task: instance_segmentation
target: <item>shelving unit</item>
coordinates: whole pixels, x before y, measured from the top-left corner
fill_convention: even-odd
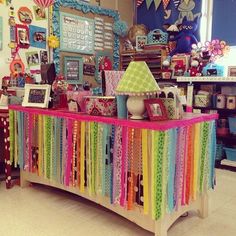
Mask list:
[[[163,46],[162,48],[161,45],[159,49],[152,50],[134,51],[121,52],[120,61],[121,70],[126,70],[126,69],[131,61],[145,61],[147,64],[152,73],[156,79],[160,78],[161,76],[162,60],[167,57],[167,52],[166,47]]]
[[[236,77],[213,77],[207,76],[209,77],[177,77],[176,79],[176,83],[181,86],[189,84],[193,85],[194,94],[196,91],[200,90],[201,85],[214,85],[215,87],[216,92],[220,92],[223,85],[224,86],[235,86],[236,88]],[[232,115],[236,115],[236,109],[232,109],[222,108],[224,109],[213,107],[215,106],[202,107],[194,106],[193,104],[192,108],[201,110],[202,113],[206,113],[210,111],[215,111],[219,114],[219,118],[223,119],[227,119],[228,117]],[[234,135],[229,133],[225,135],[223,135],[217,134],[217,142],[227,147],[227,146],[236,147],[236,135]],[[217,167],[223,168],[227,168],[227,167],[231,170],[236,170],[236,162],[227,160],[228,159],[224,159],[222,160],[218,160],[216,166]],[[193,101],[193,97],[191,98],[192,97],[188,98],[188,99]],[[222,156],[223,159],[226,156]]]

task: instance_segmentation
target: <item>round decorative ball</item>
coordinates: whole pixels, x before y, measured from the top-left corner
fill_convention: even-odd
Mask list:
[[[135,45],[136,43],[136,36],[146,36],[148,34],[148,30],[146,26],[143,24],[138,24],[140,25],[135,25],[130,28],[128,32],[128,37],[132,44]]]

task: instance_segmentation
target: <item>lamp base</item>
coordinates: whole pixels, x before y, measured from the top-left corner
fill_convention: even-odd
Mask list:
[[[143,115],[145,111],[144,99],[148,98],[145,96],[129,96],[128,100],[127,101],[127,107],[128,111],[133,115],[129,118],[137,120],[144,119]]]

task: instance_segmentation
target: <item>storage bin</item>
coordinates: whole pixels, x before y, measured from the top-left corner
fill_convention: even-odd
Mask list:
[[[235,134],[236,134],[236,117],[228,117],[229,126],[230,132],[230,133]]]
[[[223,159],[224,152],[223,145],[224,144],[217,144],[216,147],[216,160],[220,160]]]
[[[217,97],[216,103],[216,107],[221,109],[225,108],[225,105],[226,99],[225,95],[221,94],[218,94]]]
[[[235,109],[236,105],[236,97],[233,95],[227,95],[226,100],[226,108],[229,109]]]
[[[194,96],[194,105],[197,107],[209,107],[211,104],[210,96],[208,95],[200,94],[198,94]]]
[[[227,148],[225,147],[224,149],[226,153],[226,156],[227,160],[234,161],[236,161],[236,148]]]

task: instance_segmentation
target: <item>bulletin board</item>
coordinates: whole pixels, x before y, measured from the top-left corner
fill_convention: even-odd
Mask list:
[[[70,57],[76,58],[77,57],[83,59],[83,80],[80,82],[88,81],[94,87],[98,86],[101,82],[100,69],[103,68],[100,64],[105,60],[102,59],[106,58],[112,62],[112,68],[110,69],[118,70],[119,66],[119,37],[113,33],[113,24],[120,19],[117,11],[106,9],[96,6],[91,5],[75,0],[71,0],[70,2],[64,3],[64,1],[56,1],[53,10],[53,33],[60,39],[61,43],[59,48],[54,49],[53,58],[54,56],[54,62],[56,66],[57,73],[65,73],[65,58]],[[64,30],[69,23],[64,20],[71,20],[76,26],[69,29],[70,35],[69,37],[68,30],[63,36]],[[85,45],[85,36],[90,39],[90,43],[86,41]],[[89,30],[93,30],[92,38],[90,37]],[[68,40],[74,44],[68,47]],[[85,33],[85,28],[87,28],[87,32]],[[83,47],[80,46],[83,42]],[[82,27],[84,30],[80,31]],[[84,27],[89,25],[90,27]],[[71,37],[73,34],[73,40]],[[81,25],[81,27],[77,26]]]

